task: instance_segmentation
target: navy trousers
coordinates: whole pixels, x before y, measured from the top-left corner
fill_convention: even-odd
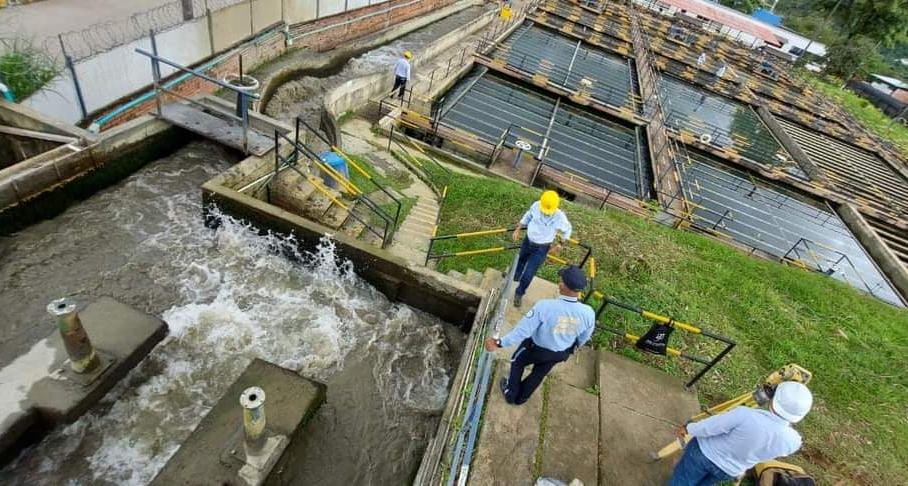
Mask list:
[[[703,454],[699,446],[697,439],[695,438],[685,447],[683,456],[676,466],[672,477],[668,486],[712,486],[722,482],[734,479],[713,463]]]
[[[514,277],[514,281],[519,282],[515,292],[516,295],[523,296],[526,292],[539,267],[545,262],[551,244],[544,244],[540,245],[531,242],[525,237],[521,245]]]
[[[519,405],[526,402],[531,396],[551,369],[558,363],[566,360],[571,354],[570,350],[554,351],[535,345],[531,338],[527,338],[520,345],[514,353],[511,360],[511,366],[505,396],[506,402]],[[532,369],[529,375],[524,379],[522,378],[524,370],[528,365],[532,365]]]
[[[399,88],[398,97],[401,99],[403,99],[408,79],[400,76],[395,76],[394,84],[392,88],[392,92]]]

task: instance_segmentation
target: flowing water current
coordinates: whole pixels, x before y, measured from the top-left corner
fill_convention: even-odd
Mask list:
[[[0,472],[3,484],[39,485],[86,484],[144,484],[150,481],[253,357],[265,359],[328,384],[327,401],[288,452],[293,460],[275,482],[283,484],[403,484],[410,480],[443,407],[456,357],[463,344],[460,333],[435,318],[390,301],[355,275],[349,263],[336,259],[331,240],[324,240],[315,252],[296,255],[296,263],[282,255],[293,243],[274,236],[261,236],[253,229],[226,216],[217,231],[204,227],[199,185],[237,160],[233,155],[208,142],[192,142],[169,157],[151,163],[115,187],[99,193],[52,220],[34,226],[2,242],[0,257],[0,311],[7,340],[2,347],[20,348],[54,328],[51,319],[41,314],[48,299],[71,294],[84,301],[105,294],[160,316],[169,324],[170,335],[97,406],[74,424],[59,428]]]

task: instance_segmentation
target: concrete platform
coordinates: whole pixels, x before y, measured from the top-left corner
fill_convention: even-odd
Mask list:
[[[546,477],[557,478],[567,482],[575,478],[590,486],[597,484],[597,459],[599,451],[599,397],[582,389],[567,384],[557,379],[548,380],[548,397],[546,414],[545,435],[543,440],[541,474]],[[561,364],[562,369],[580,367]]]
[[[56,332],[35,344],[30,350],[0,370],[0,386],[4,391],[0,396],[0,463],[10,459],[25,445],[37,441],[51,428],[59,424],[74,421],[97,402],[129,371],[144,358],[167,333],[167,325],[158,318],[143,313],[107,297],[103,297],[87,306],[80,314],[82,324],[106,367],[90,379],[74,375],[69,369],[68,358],[61,337]]]
[[[684,390],[683,381],[658,370],[605,350],[599,350],[600,419],[599,482],[606,484],[665,485],[670,477],[674,461],[666,460],[650,464],[649,454],[669,443],[674,437],[674,430],[701,410],[696,394]]]
[[[150,484],[159,486],[210,484],[229,485],[260,484],[264,481],[286,446],[316,412],[325,399],[325,385],[302,377],[291,371],[256,358],[225,393]],[[241,459],[244,455],[242,448],[242,411],[239,401],[240,393],[250,386],[259,386],[265,393],[266,434],[270,443],[279,444],[274,449],[275,457],[269,459],[270,466],[257,477]]]
[[[243,143],[243,131],[242,126],[239,122],[211,115],[197,108],[182,103],[172,103],[162,107],[162,119],[170,123],[240,151],[244,150]],[[248,152],[261,157],[274,148],[274,139],[250,128],[248,132]]]

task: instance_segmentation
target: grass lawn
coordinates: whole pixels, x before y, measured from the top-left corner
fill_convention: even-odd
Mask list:
[[[893,119],[886,115],[869,101],[848,90],[842,89],[837,85],[819,79],[814,76],[808,76],[807,79],[819,90],[837,102],[866,127],[880,136],[893,142],[905,157],[908,157],[908,127],[898,123],[893,123]]]
[[[817,398],[813,413],[798,427],[805,437],[805,447],[792,461],[803,465],[824,484],[907,484],[908,468],[908,311],[894,308],[833,279],[745,255],[721,243],[694,233],[675,230],[617,210],[601,211],[567,202],[562,207],[574,225],[576,238],[593,246],[599,269],[595,286],[610,296],[727,335],[739,343],[732,353],[698,383],[701,402],[711,404],[749,391],[772,370],[793,361],[815,373],[811,386]],[[438,235],[513,225],[541,192],[502,180],[473,177],[456,173],[447,176],[449,187]],[[675,374],[689,376],[699,368],[687,362],[640,355],[603,332],[595,337],[594,346],[607,346]],[[439,270],[496,267],[504,270],[513,254],[500,254],[446,259],[440,263]],[[649,325],[636,316],[614,310],[604,314],[610,325],[640,335]],[[697,354],[711,354],[717,349],[702,338],[674,332],[673,345]],[[461,240],[456,249],[490,247],[502,239]],[[541,275],[554,281],[556,268],[546,265]],[[455,250],[454,242],[441,242],[439,250]]]

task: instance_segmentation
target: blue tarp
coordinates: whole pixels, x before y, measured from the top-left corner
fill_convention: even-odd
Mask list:
[[[325,151],[318,155],[321,161],[342,175],[344,178],[349,179],[348,167],[345,159],[333,151]],[[336,188],[336,182],[329,174],[322,174],[323,179],[328,187]]]
[[[764,23],[774,26],[781,26],[783,18],[780,16],[770,11],[762,9],[758,9],[753,12],[752,17]]]

